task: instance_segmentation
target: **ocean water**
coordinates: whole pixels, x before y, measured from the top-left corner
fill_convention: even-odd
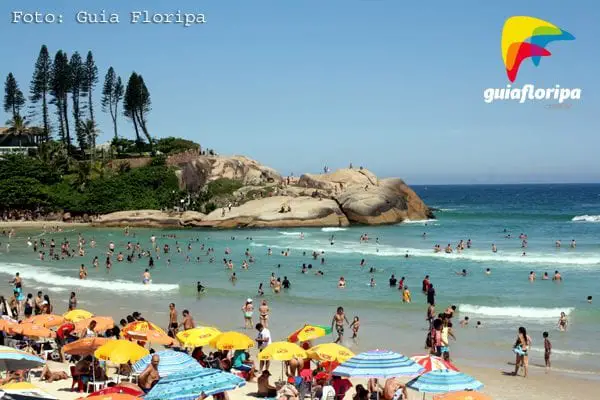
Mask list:
[[[600,350],[596,344],[600,327],[600,185],[478,185],[474,186],[414,186],[415,190],[427,204],[438,209],[435,220],[409,222],[394,226],[337,228],[238,230],[181,230],[133,229],[129,237],[120,229],[82,229],[53,234],[21,229],[7,248],[8,238],[0,236],[0,271],[7,279],[19,271],[25,282],[25,292],[44,289],[62,306],[71,290],[76,291],[83,306],[92,310],[100,309],[116,318],[137,308],[166,326],[168,302],[176,302],[179,309],[188,308],[199,322],[227,329],[239,329],[242,325],[240,307],[248,296],[258,300],[257,287],[262,282],[272,310],[272,330],[276,338],[282,338],[304,322],[328,324],[337,306],[344,306],[349,319],[357,314],[362,322],[358,343],[346,338],[345,344],[358,351],[371,348],[390,348],[408,354],[422,353],[426,330],[425,316],[426,300],[420,289],[424,276],[429,275],[437,293],[436,300],[438,313],[451,304],[459,306],[454,329],[458,340],[452,343],[451,354],[456,363],[487,364],[508,370],[507,362],[515,360],[510,350],[519,326],[525,326],[533,340],[532,365],[543,364],[543,331],[548,331],[554,348],[553,365],[555,370],[584,375],[600,371]],[[141,285],[141,274],[148,265],[147,258],[132,263],[113,261],[113,269],[107,273],[104,264],[109,240],[125,255],[128,240],[149,250],[152,234],[157,236],[160,253],[151,272],[153,283],[148,286]],[[87,247],[85,256],[56,261],[40,261],[26,241],[54,238],[58,246],[65,237],[76,247],[78,233],[97,242],[95,250]],[[400,291],[387,285],[391,274],[404,278],[413,295],[412,304],[402,304]],[[455,246],[461,240],[472,240],[472,247],[458,254],[433,253],[434,244]],[[291,288],[279,294],[272,293],[268,285],[271,273],[291,281]],[[238,280],[234,285],[229,281],[230,271],[224,267],[223,258],[232,259]],[[561,311],[569,317],[568,332],[559,332],[556,325]],[[545,271],[552,277],[557,269],[565,279],[561,283],[540,280]],[[241,268],[247,249],[257,260],[246,270]],[[78,279],[78,266],[82,263],[88,267],[89,275],[87,280]],[[197,280],[207,287],[207,292],[199,297],[196,292]],[[336,289],[339,276],[345,276],[347,289]],[[470,326],[462,329],[457,322],[465,317],[470,316]],[[313,264],[308,274],[301,273],[301,264]],[[522,248],[520,233],[528,236],[527,248]],[[99,255],[100,268],[92,268],[92,258]],[[538,279],[533,283],[528,280],[529,271],[535,271]],[[371,238],[367,243],[358,240],[364,232]],[[162,252],[164,243],[172,247],[169,255]],[[214,255],[205,254],[208,247],[216,249]],[[466,277],[457,275],[463,268],[469,272]],[[576,249],[568,247],[572,239],[576,239]],[[314,250],[321,253],[315,261],[311,255]],[[563,241],[560,250],[555,247],[555,240]],[[371,277],[378,283],[374,288],[369,285]],[[589,304],[586,299],[591,295],[596,302]],[[492,244],[497,246],[497,254],[491,251]],[[320,269],[324,276],[314,275]]]

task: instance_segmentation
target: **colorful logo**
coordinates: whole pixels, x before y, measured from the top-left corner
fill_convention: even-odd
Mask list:
[[[534,17],[526,16],[514,16],[507,19],[502,30],[501,46],[503,59],[510,82],[514,82],[521,64],[526,58],[531,58],[534,66],[538,67],[542,57],[547,57],[552,54],[545,48],[550,42],[562,40],[575,40],[574,36],[551,23]]]

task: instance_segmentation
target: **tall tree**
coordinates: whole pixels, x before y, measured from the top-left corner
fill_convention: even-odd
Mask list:
[[[140,93],[139,77],[137,73],[133,72],[128,81],[125,91],[123,103],[124,113],[126,117],[130,118],[134,126],[136,137],[136,145],[139,147],[142,142],[139,132],[139,127],[137,115],[140,102],[140,98],[139,91]]]
[[[71,75],[69,62],[67,54],[60,50],[56,54],[52,65],[51,78],[51,94],[53,98],[51,102],[57,107],[57,113],[59,120],[59,127],[62,141],[70,150],[71,142],[68,114],[68,95],[71,89],[71,83],[72,79]]]
[[[13,74],[9,73],[6,79],[5,84],[5,93],[3,107],[4,105],[4,111],[8,113],[12,113],[12,118],[14,119],[20,115],[20,111],[21,107],[25,104],[25,99],[23,95]]]
[[[82,84],[82,95],[87,96],[90,120],[95,123],[94,113],[93,106],[93,91],[98,81],[98,70],[94,60],[92,52],[88,51],[85,64],[84,65],[84,78]]]
[[[74,120],[74,126],[79,146],[82,151],[86,149],[88,145],[86,134],[82,130],[82,111],[80,105],[80,98],[82,95],[82,89],[84,85],[86,70],[79,53],[76,52],[72,54],[69,65],[69,70],[71,78],[70,85],[70,89],[72,101],[72,112]]]
[[[123,85],[120,77],[117,77],[112,65],[107,72],[104,83],[101,102],[103,111],[110,113],[113,123],[114,133],[115,139],[118,139],[117,121],[118,113],[118,105],[123,97]]]
[[[47,97],[50,88],[51,76],[52,62],[46,45],[42,45],[38,58],[35,65],[33,77],[31,82],[30,93],[30,101],[35,104],[41,101],[43,126],[43,133],[45,141],[49,139],[51,130],[48,112]]]

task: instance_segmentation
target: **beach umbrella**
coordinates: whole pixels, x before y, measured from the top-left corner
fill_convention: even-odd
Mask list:
[[[384,378],[416,375],[424,371],[423,367],[419,365],[407,357],[398,353],[387,351],[374,350],[358,354],[350,358],[336,368],[332,373],[334,375],[346,377],[379,378]]]
[[[73,322],[77,322],[84,319],[90,318],[94,315],[90,312],[82,309],[77,309],[66,312],[63,316],[65,320]]]
[[[107,393],[109,394],[105,394],[92,396],[91,395],[86,398],[79,398],[78,400],[86,399],[97,400],[139,400],[142,398],[137,396],[125,393]]]
[[[321,361],[325,361],[342,363],[355,356],[355,354],[347,348],[336,343],[327,343],[315,346],[307,350],[308,356],[311,359]]]
[[[300,341],[306,341],[313,340],[317,338],[325,336],[331,333],[331,327],[323,325],[315,325],[305,324],[303,327],[295,331],[289,335],[287,340],[294,343]]]
[[[143,372],[150,363],[153,355],[157,354],[160,358],[158,369],[159,375],[161,378],[178,372],[195,370],[198,369],[202,369],[197,360],[196,360],[186,353],[170,350],[164,350],[156,353],[147,355],[136,362],[133,366],[133,371],[137,373]]]
[[[480,392],[472,391],[460,391],[458,392],[452,392],[441,395],[434,396],[434,400],[492,400],[491,397]]]
[[[205,368],[200,370],[183,372],[170,375],[160,379],[157,383],[144,398],[146,400],[196,400],[202,394],[209,396],[238,388],[245,385],[245,380],[233,374],[210,368]]]
[[[143,391],[138,388],[140,387],[135,388],[128,386],[124,386],[123,384],[119,384],[114,386],[105,388],[98,391],[94,392],[87,396],[88,398],[93,397],[112,394],[125,394],[133,396],[139,396],[143,395]],[[96,398],[92,400],[97,400]]]
[[[23,369],[29,369],[38,367],[44,365],[45,361],[39,357],[7,346],[0,346],[0,371],[11,371]]]
[[[5,319],[0,319],[0,331],[5,332],[10,332],[12,329],[13,328],[18,325],[18,322],[17,321],[13,321],[15,322]]]
[[[63,348],[63,352],[67,354],[85,356],[93,354],[98,348],[107,343],[110,339],[106,338],[96,337],[90,338],[83,338],[67,344]]]
[[[197,327],[191,329],[185,330],[177,333],[176,337],[184,347],[192,348],[197,347],[206,346],[222,332],[217,329],[213,327]]]
[[[29,382],[12,382],[0,386],[0,389],[5,393],[12,395],[19,395],[15,397],[21,398],[36,399],[57,399],[56,397],[52,396],[31,383]],[[6,397],[2,397],[3,400]]]
[[[293,343],[287,342],[273,342],[260,351],[257,358],[261,361],[273,360],[278,361],[288,361],[294,358],[301,358],[303,359],[308,357],[306,351],[297,345]]]
[[[426,393],[443,393],[468,390],[479,390],[484,386],[481,382],[470,376],[461,372],[448,370],[435,370],[424,374],[414,379],[407,383],[407,386],[415,390]]]
[[[121,336],[126,339],[142,341],[163,345],[171,345],[174,343],[174,339],[168,336],[166,332],[156,325],[148,321],[135,321],[125,325],[121,331]]]
[[[125,340],[109,340],[108,342],[101,346],[94,352],[94,356],[99,359],[102,360],[110,361],[117,364],[125,364],[129,362],[135,362],[149,354],[148,350],[136,344],[136,343]]]
[[[61,325],[65,321],[64,317],[59,315],[49,314],[41,314],[29,318],[22,323],[29,323],[40,326],[44,327],[49,328],[55,327]]]
[[[219,350],[246,350],[254,346],[254,342],[251,338],[244,334],[237,332],[233,331],[229,331],[223,333],[219,335],[210,342],[211,346]]]
[[[420,365],[424,368],[424,372],[430,372],[436,370],[443,370],[447,369],[449,370],[458,371],[458,368],[453,365],[450,361],[447,361],[440,357],[429,354],[425,355],[416,355],[409,358],[414,361]]]
[[[85,329],[87,329],[91,321],[96,321],[96,327],[94,328],[94,332],[99,333],[105,332],[105,331],[114,327],[114,321],[112,317],[100,316],[96,316],[94,317],[88,318],[77,321],[74,325],[75,326],[74,330],[77,332],[81,332]]]
[[[53,331],[47,328],[29,323],[23,323],[12,327],[10,331],[13,333],[20,334],[24,336],[30,337],[43,338],[51,338],[56,337],[56,333]]]

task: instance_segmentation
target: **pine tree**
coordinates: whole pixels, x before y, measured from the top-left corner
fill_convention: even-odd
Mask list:
[[[136,114],[137,114],[137,108],[139,103],[138,98],[139,100],[139,83],[138,76],[134,71],[130,77],[127,85],[125,91],[123,102],[124,116],[130,118],[134,126],[135,133],[136,137],[136,143],[139,147],[142,141],[140,137],[139,132]]]
[[[139,97],[137,110],[137,114],[138,122],[150,145],[151,152],[153,147],[152,139],[149,133],[146,125],[148,113],[151,111],[151,104],[150,95],[142,76],[138,74],[138,83]]]
[[[113,123],[115,139],[118,139],[117,121],[118,111],[118,105],[123,97],[123,85],[120,77],[117,77],[112,65],[107,72],[104,83],[101,102],[103,111],[110,113]]]
[[[51,94],[54,98],[50,101],[57,107],[57,114],[59,121],[59,126],[61,139],[70,151],[71,140],[68,117],[68,95],[71,89],[71,79],[72,81],[68,57],[61,49],[56,54],[52,65],[51,80]]]
[[[30,89],[30,101],[35,104],[41,101],[43,125],[43,133],[45,141],[49,139],[51,129],[49,120],[47,100],[47,96],[50,89],[52,62],[46,46],[42,45],[35,67]]]
[[[82,95],[82,87],[84,83],[86,71],[79,52],[75,52],[71,57],[69,65],[69,70],[71,79],[70,82],[70,89],[72,101],[72,110],[74,121],[74,126],[79,146],[82,151],[88,148],[88,144],[87,138],[82,129],[82,113],[80,105],[80,98]]]
[[[6,79],[5,84],[5,93],[3,106],[6,113],[12,113],[12,120],[20,116],[21,107],[23,107],[25,103],[25,99],[23,95],[13,74],[9,73]]]
[[[93,91],[98,81],[98,70],[94,60],[92,52],[88,51],[85,64],[84,65],[84,78],[82,84],[82,95],[87,97],[90,120],[95,123],[93,105]]]

